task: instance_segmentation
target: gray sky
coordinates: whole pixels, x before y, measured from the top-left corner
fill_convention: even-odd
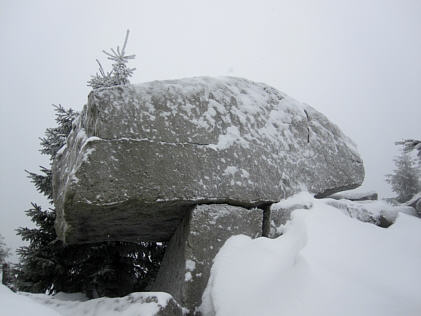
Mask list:
[[[22,244],[19,238],[15,236],[14,228],[31,224],[24,213],[32,201],[48,206],[45,199],[36,192],[23,170],[37,171],[39,165],[48,165],[48,160],[39,154],[39,138],[46,128],[54,126],[52,104],[60,104],[80,110],[86,102],[89,90],[85,83],[97,70],[96,57],[109,66],[101,51],[121,44],[127,28],[131,31],[127,51],[138,55],[131,64],[137,68],[132,83],[202,75],[232,75],[270,84],[300,101],[308,103],[323,113],[357,143],[366,167],[365,189],[376,190],[383,196],[390,196],[391,192],[383,177],[394,168],[392,159],[397,154],[396,139],[421,137],[421,0],[285,1],[279,0],[257,1],[158,1],[38,1],[0,0],[0,176],[0,232],[12,249]]]

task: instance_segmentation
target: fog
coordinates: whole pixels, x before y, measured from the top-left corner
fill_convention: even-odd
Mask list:
[[[105,67],[110,67],[101,51],[122,44],[126,28],[131,30],[127,52],[138,55],[131,65],[137,68],[132,83],[203,75],[216,76],[237,76],[271,85],[298,100],[310,104],[339,126],[357,144],[366,168],[366,179],[362,189],[378,191],[382,197],[393,195],[383,177],[394,169],[393,158],[398,152],[394,142],[404,138],[421,138],[421,98],[421,1],[399,0],[307,1],[89,1],[36,1],[0,0],[0,145],[1,151],[0,176],[0,232],[6,239],[8,246],[14,249],[22,244],[14,229],[31,224],[24,212],[34,201],[48,208],[47,200],[36,192],[23,170],[38,171],[39,165],[48,166],[48,158],[39,154],[39,139],[46,128],[55,126],[52,103],[80,110],[86,102],[89,90],[86,83],[97,70],[96,58],[102,60]]]

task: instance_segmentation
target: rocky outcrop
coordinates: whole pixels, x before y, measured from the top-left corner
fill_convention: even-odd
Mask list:
[[[110,240],[133,241],[165,241],[170,239],[178,225],[193,205],[211,203],[225,203],[246,207],[262,207],[287,197],[305,188],[321,197],[343,190],[357,187],[362,183],[364,175],[363,164],[351,141],[323,115],[311,107],[298,102],[269,86],[237,78],[213,78],[202,77],[167,81],[157,81],[134,86],[124,86],[92,91],[86,105],[67,140],[67,146],[58,153],[53,165],[53,193],[57,213],[56,230],[59,238],[69,244]]]
[[[234,235],[243,234],[253,237],[261,236],[262,210],[256,209],[249,210],[239,207],[221,204],[196,206],[184,219],[169,242],[163,261],[152,290],[168,292],[184,307],[188,308],[191,316],[195,314],[196,308],[200,306],[202,295],[208,281],[213,260],[219,250],[228,238]]]

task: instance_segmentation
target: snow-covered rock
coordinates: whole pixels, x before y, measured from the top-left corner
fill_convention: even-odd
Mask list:
[[[284,225],[291,219],[291,214],[294,210],[299,209],[310,209],[313,205],[314,196],[306,191],[302,191],[292,196],[277,203],[272,204],[270,207],[270,229],[268,237],[273,238],[279,237],[283,232]]]
[[[420,295],[421,291],[420,273],[421,259],[421,220],[413,216],[399,213],[394,224],[386,229],[361,222],[326,204],[326,200],[314,200],[312,208],[295,210],[292,214],[292,219],[286,225],[283,235],[275,239],[262,238],[252,239],[243,235],[234,236],[228,239],[215,258],[201,308],[204,316],[267,316],[279,315],[298,316],[371,316],[375,315],[390,316],[402,315],[409,316],[419,316],[421,309]]]
[[[404,205],[393,205],[383,200],[373,201],[368,200],[362,201],[339,200],[329,199],[325,199],[325,203],[341,210],[351,217],[364,222],[369,222],[381,227],[389,227],[395,220],[399,213],[405,213],[414,216],[416,210],[412,207]]]
[[[378,200],[378,193],[374,191],[366,191],[368,192],[362,191],[358,191],[353,190],[349,191],[345,191],[336,193],[329,196],[328,197],[328,198],[337,199],[335,200],[345,199],[353,201],[375,200]]]
[[[201,205],[195,207],[178,228],[170,241],[152,290],[158,290],[168,292],[183,306],[190,310],[192,316],[201,303],[201,298],[209,277],[213,259],[226,240],[233,235],[242,234],[255,238],[261,236],[262,230],[262,210],[256,209],[249,210],[244,208],[221,204]]]
[[[190,206],[197,204],[215,202],[251,207],[277,202],[305,188],[319,197],[359,186],[364,178],[363,164],[353,142],[322,114],[310,106],[300,103],[267,85],[233,77],[215,78],[197,77],[186,79],[150,82],[138,85],[120,86],[91,92],[88,102],[68,139],[66,148],[62,149],[53,164],[53,187],[57,216],[56,228],[59,238],[70,244],[110,240],[168,240]]]

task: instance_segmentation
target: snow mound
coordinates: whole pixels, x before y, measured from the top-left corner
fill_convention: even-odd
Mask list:
[[[252,239],[245,236],[234,236],[228,240],[216,256],[207,287],[204,293],[201,309],[204,315],[231,316],[268,316],[279,315],[298,316],[305,315],[342,316],[403,315],[408,316],[421,314],[421,302],[418,297],[421,290],[419,269],[421,262],[421,220],[415,217],[399,213],[394,224],[386,229],[371,224],[363,223],[326,204],[325,200],[312,200],[313,207],[309,210],[301,209],[293,211],[291,219],[286,225],[283,235],[275,239],[260,238]]]
[[[295,209],[299,208],[308,209],[312,207],[313,205],[314,195],[311,194],[305,191],[302,191],[286,199],[280,201],[271,205],[271,210],[273,211],[277,211],[283,209],[285,210],[290,209]]]
[[[63,295],[50,296],[42,294],[36,294],[22,293],[26,296],[37,302],[50,307],[61,315],[66,316],[82,315],[91,316],[112,316],[116,315],[123,316],[153,316],[166,307],[172,299],[171,295],[163,292],[138,292],[119,298],[109,298],[105,297],[86,301],[86,299],[77,295],[73,297],[69,294]]]

